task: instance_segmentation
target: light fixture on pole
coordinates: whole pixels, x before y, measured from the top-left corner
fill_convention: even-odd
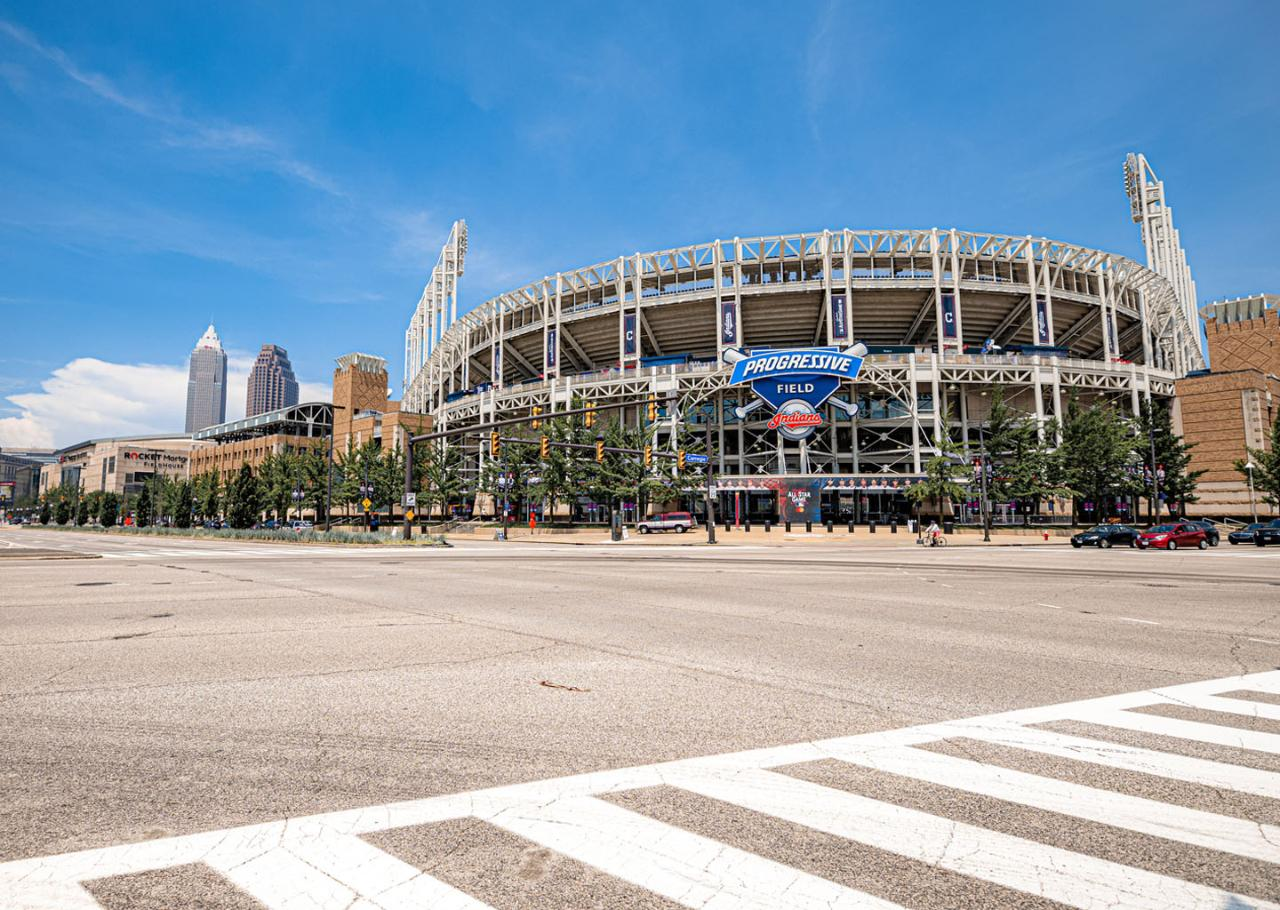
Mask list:
[[[1258,520],[1257,513],[1254,489],[1254,482],[1253,473],[1255,467],[1251,460],[1246,463],[1245,467],[1248,478],[1250,502],[1252,517],[1252,521],[1256,524]]]

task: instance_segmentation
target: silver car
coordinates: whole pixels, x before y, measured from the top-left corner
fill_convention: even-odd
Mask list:
[[[691,529],[695,525],[691,513],[685,512],[668,512],[651,516],[637,523],[638,533],[645,534],[658,531],[674,531],[678,533],[683,533]]]

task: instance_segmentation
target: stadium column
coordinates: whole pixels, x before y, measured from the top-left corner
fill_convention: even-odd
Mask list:
[[[642,260],[640,253],[636,253],[633,258],[632,289],[634,316],[634,352],[631,356],[634,361],[638,362],[643,355],[643,335],[640,324],[641,304],[643,297]],[[624,359],[624,369],[626,364]]]
[[[961,269],[958,251],[959,239],[956,231],[953,227],[948,232],[950,269],[952,277],[955,332],[955,345],[958,353],[962,353],[964,343],[963,310],[961,299]]]
[[[833,308],[831,272],[832,260],[831,250],[832,236],[830,230],[824,230],[822,236],[823,309],[819,316],[820,323],[825,323],[826,331],[826,344],[830,346],[836,343],[833,320],[831,314]]]
[[[1049,242],[1042,237],[1041,246],[1043,266],[1041,270],[1041,283],[1043,290],[1046,325],[1046,343],[1051,346],[1056,344],[1053,314],[1053,272],[1050,267]],[[1033,311],[1032,320],[1032,327],[1038,326],[1038,314]],[[1033,328],[1033,337],[1040,344],[1038,330]]]
[[[1141,333],[1143,348],[1144,365],[1148,373],[1152,362],[1152,351],[1150,331],[1150,323],[1148,318],[1147,301],[1147,296],[1144,288],[1138,288],[1136,292],[1138,299],[1139,317],[1141,321]]]
[[[550,352],[550,345],[552,313],[551,314],[552,301],[549,290],[550,277],[544,276],[541,285],[541,308],[542,344],[542,371],[544,379],[550,377],[552,362],[552,356]]]
[[[910,396],[909,413],[911,420],[913,472],[918,475],[921,471],[920,444],[919,401],[916,369],[917,365],[916,361],[917,355],[913,353],[908,355],[909,392]]]
[[[846,304],[846,314],[848,325],[849,341],[857,340],[854,324],[854,311],[852,295],[852,278],[851,280],[853,235],[852,231],[846,229],[842,232],[843,240],[842,258],[844,291]],[[850,417],[851,424],[854,419]]]
[[[615,265],[614,288],[618,310],[618,335],[617,364],[623,365],[625,358],[625,328],[626,318],[625,293],[626,289],[625,274],[625,257],[618,257]]]
[[[562,330],[561,325],[563,280],[562,273],[558,272],[555,279],[554,320],[554,334],[551,340],[551,349],[549,353],[552,360],[553,375],[558,379],[561,373],[562,347]]]
[[[1109,260],[1099,261],[1097,268],[1099,303],[1101,314],[1101,331],[1103,343],[1103,360],[1109,363],[1113,355],[1112,344],[1111,319],[1111,289],[1107,267]]]
[[[940,352],[944,350],[945,338],[944,324],[945,320],[942,299],[941,270],[941,263],[938,251],[938,230],[934,227],[930,232],[931,242],[931,258],[935,315],[935,329],[936,347]]]
[[[1036,329],[1038,316],[1036,309],[1036,299],[1039,295],[1039,282],[1041,282],[1041,272],[1036,265],[1036,241],[1032,240],[1032,235],[1027,234],[1027,285],[1030,289],[1027,299],[1030,319],[1029,324],[1032,328],[1032,337],[1037,344],[1039,343],[1039,336]],[[1015,336],[1010,335],[1010,341]]]

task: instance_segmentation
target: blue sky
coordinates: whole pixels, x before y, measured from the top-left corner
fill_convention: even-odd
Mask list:
[[[311,391],[328,381],[334,357],[354,349],[387,356],[397,389],[405,325],[452,219],[466,217],[472,234],[462,299],[467,306],[551,272],[627,253],[728,236],[843,227],[951,227],[1042,235],[1141,256],[1120,178],[1124,153],[1143,150],[1165,181],[1203,299],[1280,289],[1275,243],[1280,236],[1280,102],[1271,55],[1280,20],[1278,2],[1041,4],[683,3],[606,4],[0,3],[0,445],[65,444],[96,434],[180,428],[186,355],[212,317],[239,370],[264,341],[284,345]],[[228,417],[244,408],[233,386]]]

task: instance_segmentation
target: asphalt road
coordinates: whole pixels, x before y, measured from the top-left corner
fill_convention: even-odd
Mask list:
[[[1247,547],[1173,553],[1033,547],[878,550],[848,546],[625,547],[466,542],[451,549],[350,549],[0,530],[0,548],[32,550],[0,561],[0,908],[345,907],[1251,907],[1280,899],[1280,550]]]

